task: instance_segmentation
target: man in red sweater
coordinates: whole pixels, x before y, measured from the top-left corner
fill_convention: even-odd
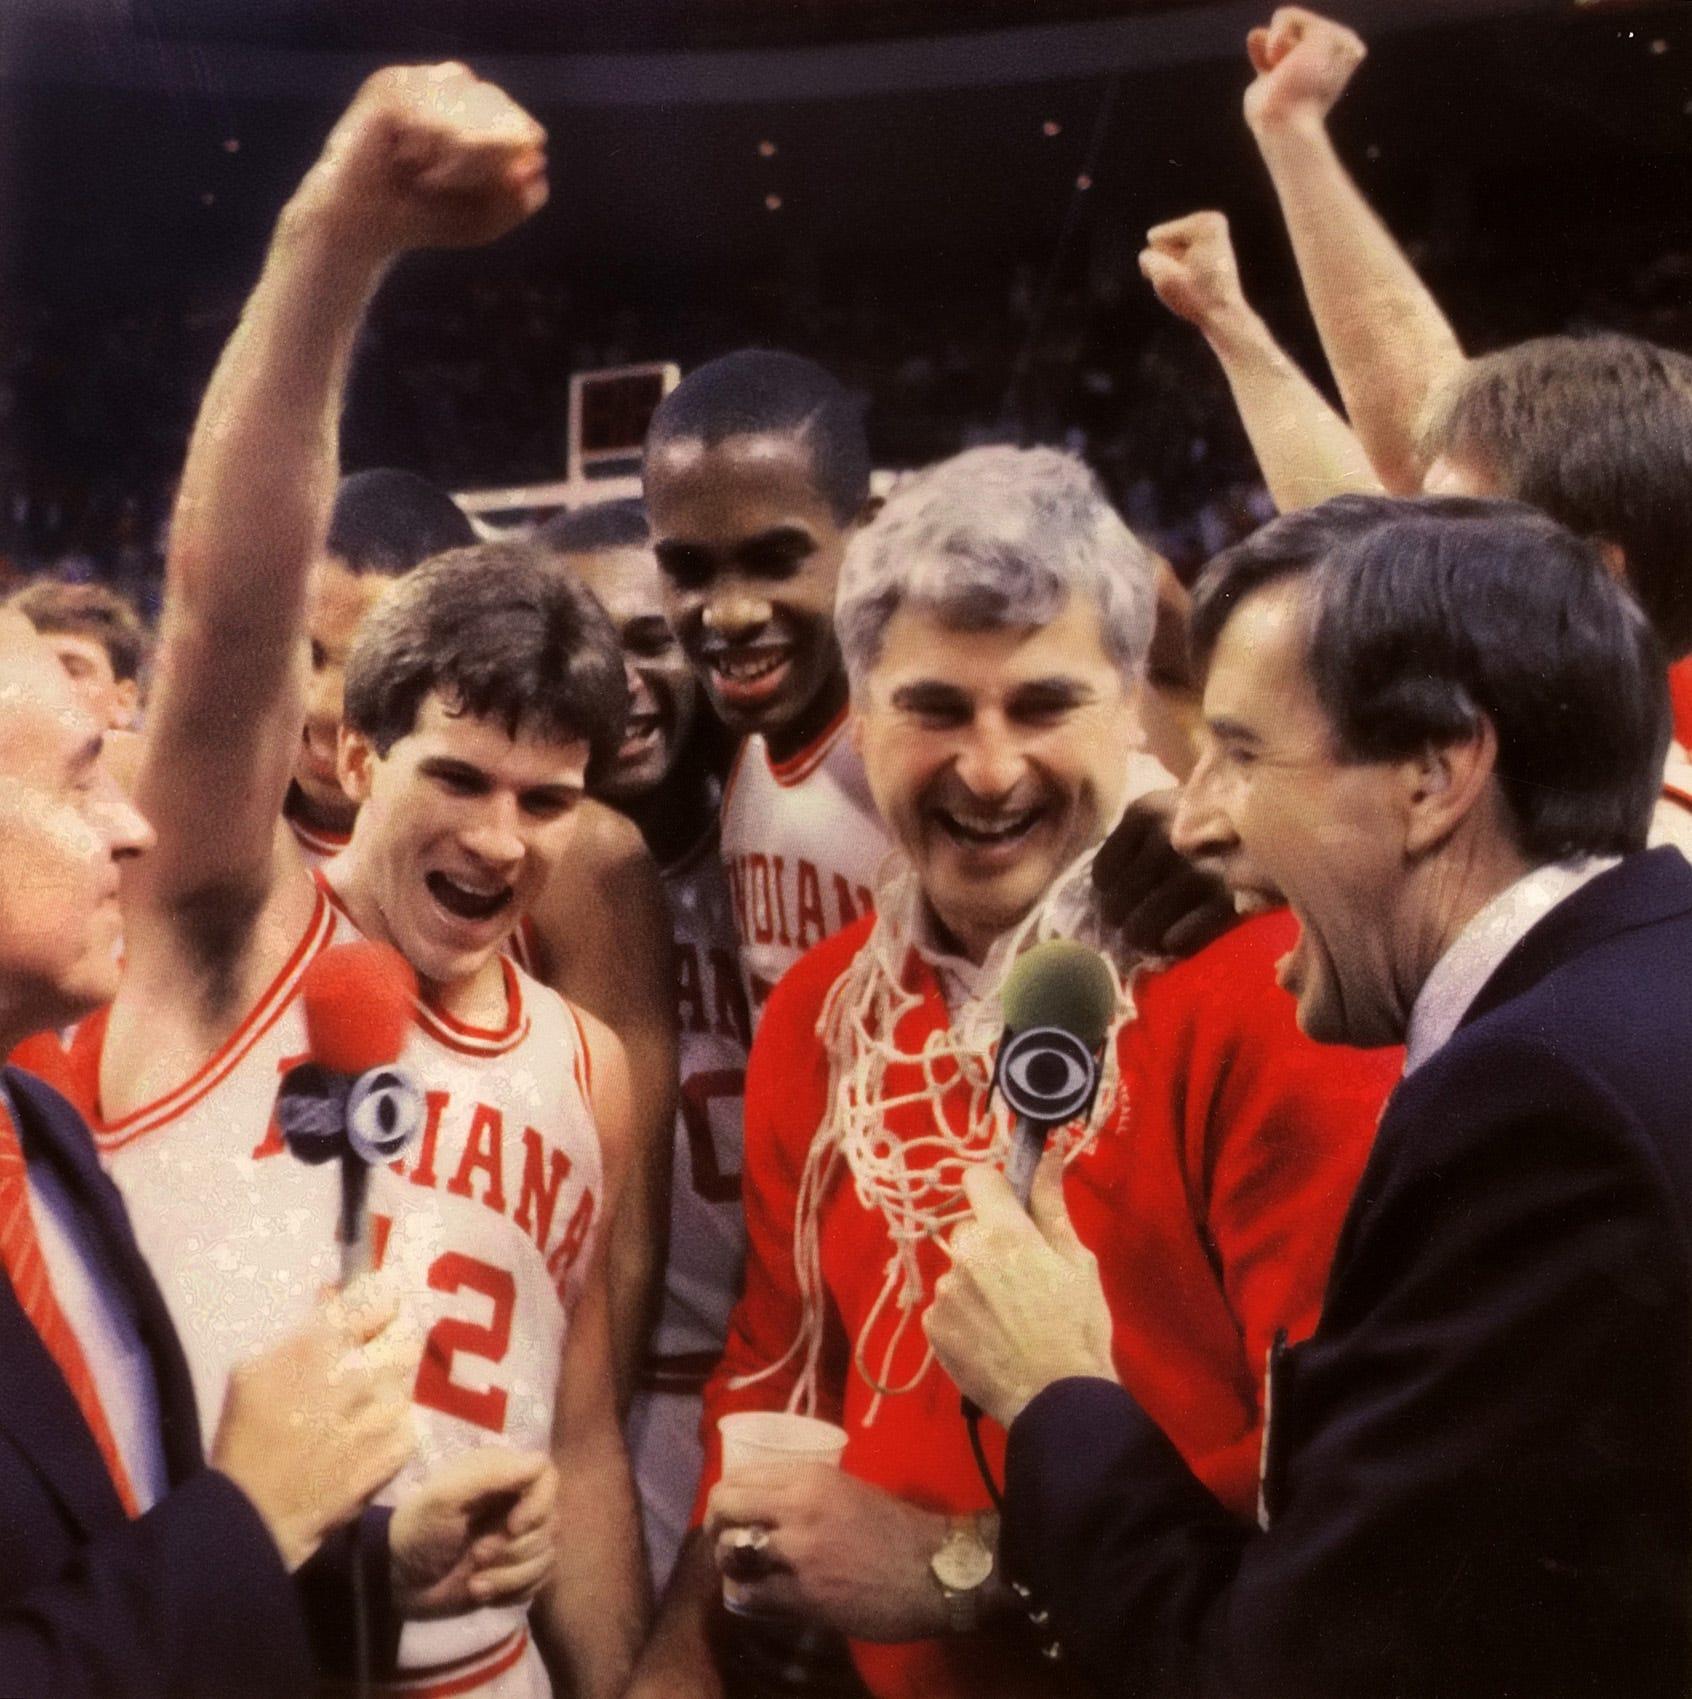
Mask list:
[[[1025,942],[1061,934],[1107,945],[1092,905],[1090,857],[1120,813],[1153,614],[1154,566],[1083,466],[1056,451],[991,448],[960,455],[902,488],[847,554],[837,612],[871,790],[902,852],[870,915],[805,956],[772,995],[752,1051],[745,1106],[748,1273],[723,1360],[705,1394],[707,1461],[694,1536],[641,1671],[641,1694],[711,1691],[704,1630],[720,1564],[740,1575],[747,1605],[840,1629],[875,1694],[970,1698],[1063,1690],[990,1566],[996,1531],[953,1384],[932,1359],[920,1322],[964,1206],[961,1174],[1004,1155],[1009,1128],[987,1091],[1005,971]],[[1293,944],[1293,923],[1281,914],[1251,919],[1186,962],[1127,974],[1089,1122],[1065,1130],[1066,1199],[1111,1296],[1116,1366],[1215,1496],[1244,1519],[1255,1512],[1264,1361],[1278,1331],[1299,1337],[1314,1327],[1335,1238],[1399,1061],[1396,1055],[1319,1048],[1301,1036],[1273,966]],[[716,1418],[741,1408],[810,1411],[847,1427],[844,1466],[744,1471],[721,1483]],[[984,1423],[986,1458],[1002,1469],[1004,1434]]]

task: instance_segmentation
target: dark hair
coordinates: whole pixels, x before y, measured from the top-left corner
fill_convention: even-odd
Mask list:
[[[534,540],[558,554],[580,554],[612,549],[642,547],[650,541],[651,533],[644,505],[637,497],[599,502],[553,515],[535,531]]]
[[[148,629],[133,604],[106,585],[48,579],[34,582],[13,595],[7,604],[23,614],[39,633],[73,635],[99,642],[105,650],[115,679],[122,682],[139,678],[150,644]]]
[[[1426,446],[1480,472],[1504,495],[1531,503],[1579,534],[1619,546],[1630,583],[1670,656],[1692,651],[1692,359],[1637,339],[1607,334],[1581,338],[1560,336],[1529,341],[1470,362],[1432,425]]]
[[[699,440],[708,448],[740,435],[767,434],[799,436],[809,448],[814,483],[840,525],[848,524],[861,511],[870,494],[871,463],[861,404],[830,374],[810,360],[784,352],[752,349],[729,353],[694,370],[656,408],[648,434],[646,450],[677,440]]]
[[[343,561],[352,572],[398,577],[435,555],[475,544],[477,536],[467,516],[445,491],[412,472],[394,469],[373,469],[343,477],[334,500],[325,551]]]
[[[459,712],[500,722],[514,739],[522,732],[560,741],[586,737],[594,767],[615,755],[627,714],[627,687],[618,641],[607,617],[588,592],[540,552],[524,544],[494,542],[439,555],[399,580],[364,620],[347,662],[344,722],[370,739],[380,755],[413,730],[425,698],[438,691]]]
[[[1670,735],[1665,663],[1654,633],[1633,598],[1606,571],[1598,549],[1526,504],[1442,498],[1405,501],[1351,495],[1276,521],[1209,563],[1195,589],[1191,619],[1195,653],[1206,664],[1224,625],[1247,597],[1277,582],[1300,578],[1308,634],[1307,670],[1344,760],[1391,761],[1466,738],[1483,715],[1497,733],[1497,776],[1523,853],[1535,862],[1631,852],[1644,846]]]

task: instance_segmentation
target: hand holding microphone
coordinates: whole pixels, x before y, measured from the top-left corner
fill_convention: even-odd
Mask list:
[[[923,1325],[937,1356],[964,1395],[966,1414],[981,1410],[1007,1426],[1036,1393],[1055,1380],[1081,1374],[1114,1379],[1112,1325],[1093,1257],[1076,1235],[1064,1201],[1062,1152],[1045,1148],[1050,1132],[1090,1113],[1100,1079],[1100,1057],[1116,1008],[1115,977],[1098,953],[1068,940],[1054,940],[1027,951],[1008,975],[1003,995],[1005,1026],[995,1070],[995,1084],[1016,1118],[1004,1175],[984,1163],[966,1172],[963,1184],[974,1214],[952,1237],[953,1266],[939,1281]]]
[[[1016,961],[1006,978],[1002,999],[1005,1027],[995,1063],[994,1086],[1016,1118],[1004,1176],[1018,1201],[1026,1207],[1038,1162],[1052,1131],[1089,1114],[1100,1083],[1100,1054],[1116,1010],[1116,982],[1108,965],[1096,951],[1070,940],[1054,939],[1032,947]]]

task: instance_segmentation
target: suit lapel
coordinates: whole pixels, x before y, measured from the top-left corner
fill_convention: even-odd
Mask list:
[[[71,1522],[85,1538],[124,1519],[125,1514],[100,1450],[62,1373],[19,1301],[8,1277],[0,1271],[0,1361],[6,1368],[0,1379],[0,1427],[61,1506]],[[20,1136],[28,1150],[30,1141],[24,1125],[32,1115],[21,1094],[13,1090]]]
[[[125,1302],[152,1363],[168,1480],[173,1486],[202,1467],[203,1455],[191,1376],[165,1302],[137,1245],[117,1189],[100,1166],[84,1121],[68,1102],[36,1080],[7,1069],[6,1082],[19,1112],[20,1134],[29,1155],[51,1161],[122,1291],[111,1293],[114,1302]]]
[[[1494,971],[1459,1022],[1459,1030],[1527,991],[1562,963],[1623,933],[1692,911],[1692,869],[1676,849],[1663,847],[1624,858],[1619,865],[1596,877],[1554,908],[1529,930]]]

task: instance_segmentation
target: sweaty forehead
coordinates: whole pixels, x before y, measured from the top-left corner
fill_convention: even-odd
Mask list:
[[[606,610],[616,624],[648,615],[661,617],[663,610],[663,585],[656,559],[649,547],[629,546],[585,552],[564,557],[569,567]]]
[[[1247,727],[1260,735],[1299,728],[1310,715],[1321,717],[1306,661],[1309,637],[1309,616],[1299,584],[1288,581],[1249,594],[1223,624],[1209,662],[1203,697],[1205,719]]]
[[[1105,649],[1098,615],[1086,598],[1072,595],[1052,618],[1040,624],[973,629],[960,628],[929,608],[908,604],[899,608],[888,623],[878,656],[868,675],[874,688],[887,691],[918,682],[944,683],[964,689],[974,696],[988,696],[1012,690],[1033,679],[1052,680],[1067,678],[1092,681],[1118,671]]]
[[[836,529],[832,510],[816,482],[811,450],[801,435],[788,433],[755,433],[732,436],[709,445],[699,438],[676,438],[656,446],[647,459],[645,475],[649,511],[659,540],[724,541],[797,521],[820,531]]]
[[[307,623],[312,639],[337,652],[349,646],[365,616],[395,581],[376,573],[356,574],[334,557],[325,556],[314,565],[308,582]]]
[[[0,629],[0,771],[10,777],[51,780],[68,755],[95,736],[98,728],[76,695],[53,652],[21,617],[22,630],[11,624],[14,616],[6,615]]]
[[[561,741],[532,734],[520,726],[517,738],[511,738],[504,721],[456,711],[441,694],[433,693],[422,703],[411,738],[401,741],[412,745],[419,761],[444,760],[468,764],[518,787],[580,784],[590,755],[586,736]]]

